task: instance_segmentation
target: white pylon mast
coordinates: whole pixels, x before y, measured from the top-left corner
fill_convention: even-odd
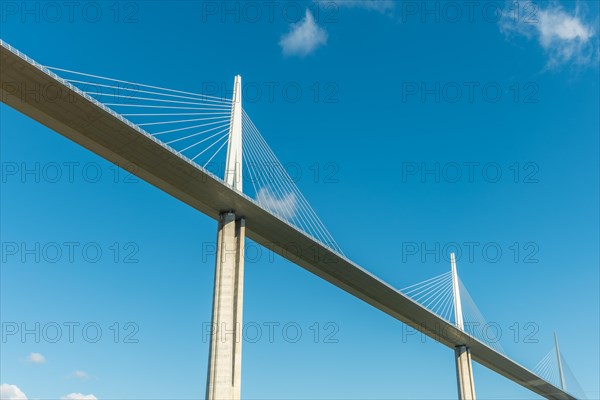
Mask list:
[[[458,400],[476,400],[472,366],[471,352],[469,346],[465,343],[455,346],[455,355],[457,376],[458,396]],[[464,326],[460,293],[458,276],[457,272],[455,254],[451,252],[450,256],[451,260],[451,275],[454,298],[455,326],[460,330],[464,332]]]
[[[460,293],[456,264],[455,255],[456,254],[452,253],[450,255],[451,260],[452,276],[452,280],[454,299],[455,324],[460,330],[464,330],[464,326]]]
[[[219,216],[212,318],[206,400],[240,400],[241,394],[242,339],[244,264],[245,220],[243,215],[236,215],[234,210],[223,210]],[[229,187],[242,192],[242,109],[241,76],[235,76],[224,180]]]
[[[554,332],[555,347],[558,365],[559,374],[560,378],[561,385],[561,389],[565,391],[567,390],[565,379],[564,377],[562,364],[558,341],[556,333]]]
[[[242,96],[241,75],[236,75],[234,82],[234,86],[232,102],[232,108],[228,147],[227,154],[224,179],[226,184],[233,189],[242,192]]]

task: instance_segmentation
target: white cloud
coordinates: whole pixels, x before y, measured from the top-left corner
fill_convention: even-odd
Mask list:
[[[296,212],[297,202],[296,196],[292,193],[285,194],[281,197],[278,197],[269,190],[261,187],[257,195],[257,200],[260,205],[269,211],[285,219],[292,218]]]
[[[30,353],[29,357],[28,355],[28,360],[30,363],[37,364],[44,364],[46,361],[45,357],[40,353]]]
[[[305,18],[297,23],[292,24],[290,32],[282,36],[279,43],[282,48],[284,55],[297,55],[303,57],[315,51],[318,47],[326,44],[328,36],[324,28],[317,25],[311,13],[307,8]]]
[[[582,17],[578,8],[572,15],[559,5],[552,5],[545,8],[537,5],[528,18],[515,18],[513,13],[505,13],[501,25],[501,30],[507,34],[516,34],[525,36],[529,38],[536,38],[548,57],[548,67],[553,68],[565,64],[587,65],[598,60],[597,43],[597,35],[592,26],[587,24]]]
[[[540,11],[539,18],[540,42],[545,46],[549,46],[555,40],[577,40],[586,41],[593,35],[591,27],[586,26],[578,17],[570,15],[559,9],[549,10]]]
[[[86,372],[77,370],[78,371],[74,371],[71,375],[72,377],[77,378],[82,380],[86,380],[89,379],[89,375]]]
[[[335,0],[334,3],[339,7],[355,8],[359,8],[376,11],[382,13],[386,13],[390,12],[394,9],[395,5],[393,0]],[[330,2],[326,0],[323,2],[327,3]]]
[[[67,395],[60,398],[60,400],[98,400],[93,394],[84,395],[80,393],[72,393]]]
[[[0,400],[27,400],[26,395],[15,385],[11,385],[7,383],[0,385]]]

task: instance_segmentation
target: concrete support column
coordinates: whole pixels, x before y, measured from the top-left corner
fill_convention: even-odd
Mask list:
[[[244,254],[245,222],[243,218],[236,220],[235,214],[230,212],[220,214],[218,230],[212,324],[206,400],[240,400],[241,384],[242,325]]]
[[[458,395],[458,400],[476,400],[473,376],[471,355],[469,347],[465,345],[455,346],[455,354],[457,375]]]

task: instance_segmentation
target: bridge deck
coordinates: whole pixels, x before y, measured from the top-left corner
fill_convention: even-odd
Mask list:
[[[0,69],[1,101],[117,165],[136,165],[135,174],[160,189],[214,219],[223,211],[232,210],[238,215],[245,217],[248,237],[325,280],[451,348],[463,344],[470,344],[473,360],[538,394],[550,399],[574,399],[569,394],[543,380],[527,369],[465,333],[421,306],[366,270],[329,249],[265,210],[248,197],[227,187],[222,181],[166,147],[105,107],[46,71],[32,61],[10,49],[3,43],[1,47]],[[35,91],[38,95],[27,93],[24,89]]]

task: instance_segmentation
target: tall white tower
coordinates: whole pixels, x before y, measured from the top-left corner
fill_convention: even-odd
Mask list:
[[[224,180],[231,188],[242,192],[242,97],[241,76],[237,75],[234,81],[234,86],[232,104],[232,109],[229,139]]]
[[[564,376],[562,362],[559,346],[557,336],[555,332],[554,333],[555,347],[558,365],[559,374],[561,385],[561,389],[564,391],[568,390],[567,389],[566,382]]]
[[[245,221],[243,217],[236,217],[235,210],[223,210],[219,217],[217,243],[214,292],[206,399],[211,400],[240,400],[241,389],[242,323],[243,298]],[[234,190],[242,191],[242,107],[241,76],[235,76],[231,120],[224,181]]]
[[[464,325],[462,311],[462,306],[461,302],[459,285],[458,281],[458,277],[456,265],[455,254],[451,252],[450,256],[451,260],[452,282],[453,287],[455,319],[455,324],[460,330],[464,330]]]
[[[458,397],[459,400],[475,400],[476,396],[475,392],[470,348],[465,344],[455,346],[455,358],[457,375]],[[464,326],[460,293],[460,289],[456,265],[455,253],[450,253],[453,291],[454,301],[455,324],[458,329],[464,332]]]

